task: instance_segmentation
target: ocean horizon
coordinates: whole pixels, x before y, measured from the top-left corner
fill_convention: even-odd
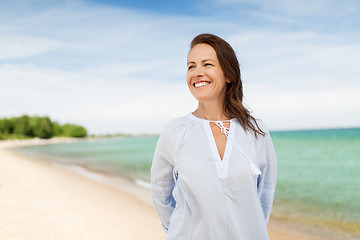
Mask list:
[[[360,183],[360,128],[345,128],[343,129],[299,130],[281,131],[272,131],[271,134],[278,159],[278,177],[272,216],[282,219],[293,221],[360,234],[360,194],[358,190]],[[14,149],[14,151],[32,158],[69,166],[81,168],[85,171],[92,171],[104,174],[126,178],[141,186],[149,188],[151,162],[158,138],[158,135],[148,137],[105,138],[97,140],[63,144],[23,147]]]

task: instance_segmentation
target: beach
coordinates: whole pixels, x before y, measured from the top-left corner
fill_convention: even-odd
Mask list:
[[[156,216],[154,209],[140,200],[129,194],[74,173],[66,169],[56,167],[45,162],[28,159],[11,152],[6,149],[12,145],[8,143],[2,143],[0,149],[0,212],[0,239],[4,240],[37,239],[61,240],[102,239],[127,239],[131,240],[156,239],[164,239],[165,235]]]
[[[45,161],[37,161],[12,152],[10,148],[25,145],[68,142],[79,140],[59,139],[47,141],[39,140],[7,141],[0,142],[0,240],[10,240],[25,239],[30,240],[55,239],[64,240],[99,239],[103,240],[110,239],[124,240],[129,239],[133,240],[142,239],[165,239],[165,234],[151,202],[150,190],[130,183],[125,180],[117,187],[110,186],[84,176],[68,169],[60,167]],[[270,238],[276,240],[319,240],[332,239],[329,234],[323,235],[319,232],[308,231],[296,224],[275,218],[271,218],[268,226]]]

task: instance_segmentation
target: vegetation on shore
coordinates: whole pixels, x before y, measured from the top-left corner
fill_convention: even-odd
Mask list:
[[[49,117],[46,116],[44,117],[23,115],[19,117],[5,118],[0,118],[0,139],[16,139],[33,138],[35,137],[47,139],[54,137],[87,137],[87,129],[79,125],[71,124],[67,123],[62,125],[56,122],[52,122]]]

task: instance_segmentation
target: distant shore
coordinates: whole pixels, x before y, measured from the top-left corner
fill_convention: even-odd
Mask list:
[[[80,239],[165,239],[165,234],[162,229],[160,222],[151,204],[150,191],[125,180],[118,181],[118,186],[107,186],[94,179],[90,179],[67,169],[57,167],[46,162],[33,160],[13,152],[8,149],[15,147],[47,144],[70,143],[91,140],[93,139],[54,138],[46,140],[38,139],[0,141],[0,202],[0,207],[2,214],[0,214],[0,239]],[[268,226],[270,238],[274,240],[327,240],[339,238],[331,238],[331,232],[325,231],[314,231],[308,226],[304,226],[272,217]],[[340,238],[341,239],[357,239],[355,238]]]

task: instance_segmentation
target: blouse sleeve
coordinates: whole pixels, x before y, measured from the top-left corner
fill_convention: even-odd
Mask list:
[[[270,133],[266,129],[266,127],[263,127],[262,130],[266,130],[266,134],[263,138],[259,147],[258,151],[259,161],[262,162],[260,169],[262,173],[258,179],[258,189],[257,191],[259,196],[263,211],[266,222],[268,223],[273,203],[276,184],[277,174],[277,160],[275,150],[271,138]]]
[[[174,147],[171,140],[171,136],[165,132],[162,133],[160,137],[157,144],[153,159],[151,170],[151,185],[152,197],[155,208],[158,215],[166,232],[169,226],[170,222],[170,217],[174,209],[176,203],[173,197],[172,192],[174,185],[173,171],[174,167]]]

